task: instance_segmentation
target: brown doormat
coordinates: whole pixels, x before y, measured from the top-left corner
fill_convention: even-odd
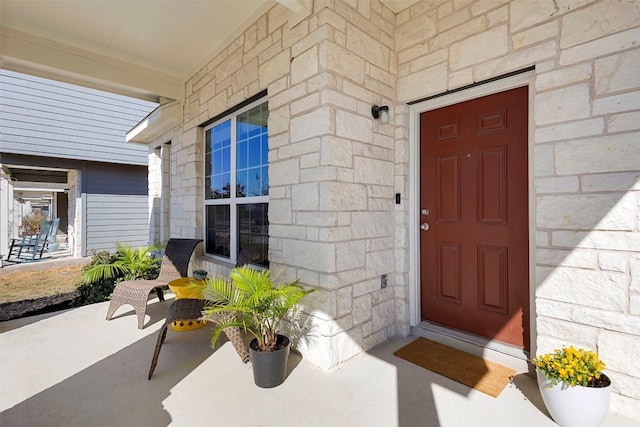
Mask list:
[[[430,340],[420,337],[396,351],[395,355],[429,370],[473,388],[494,397],[498,396],[516,373],[516,371],[498,364]]]

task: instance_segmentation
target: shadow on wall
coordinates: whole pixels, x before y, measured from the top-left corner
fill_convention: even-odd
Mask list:
[[[640,180],[640,172],[622,172],[613,174],[591,175],[582,178],[583,193],[571,195],[542,194],[537,199],[537,218],[540,229],[538,233],[539,240],[536,255],[536,295],[538,299],[546,299],[582,306],[585,310],[604,309],[618,313],[620,326],[624,323],[623,318],[627,308],[629,287],[628,270],[630,252],[638,252],[636,227],[638,210],[637,197]],[[581,322],[559,313],[559,318]],[[603,325],[591,325],[598,328]],[[574,337],[578,340],[585,337]]]

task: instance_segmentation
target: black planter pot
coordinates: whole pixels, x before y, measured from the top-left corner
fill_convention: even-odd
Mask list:
[[[255,384],[259,387],[264,388],[273,388],[283,383],[286,377],[287,363],[290,350],[290,343],[288,337],[281,335],[277,335],[277,346],[279,349],[272,352],[265,352],[257,351],[257,339],[253,339],[250,344],[250,352],[252,363]]]

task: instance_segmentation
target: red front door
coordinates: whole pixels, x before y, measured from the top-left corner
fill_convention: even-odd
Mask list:
[[[524,348],[529,347],[528,218],[528,168],[527,141],[528,89],[523,87],[427,112],[421,114],[421,198],[420,202],[421,286],[421,311],[422,319]]]

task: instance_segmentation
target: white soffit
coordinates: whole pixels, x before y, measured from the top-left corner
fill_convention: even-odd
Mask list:
[[[182,119],[182,109],[181,102],[176,100],[159,106],[141,121],[126,134],[126,142],[147,144],[171,129],[181,123]]]

